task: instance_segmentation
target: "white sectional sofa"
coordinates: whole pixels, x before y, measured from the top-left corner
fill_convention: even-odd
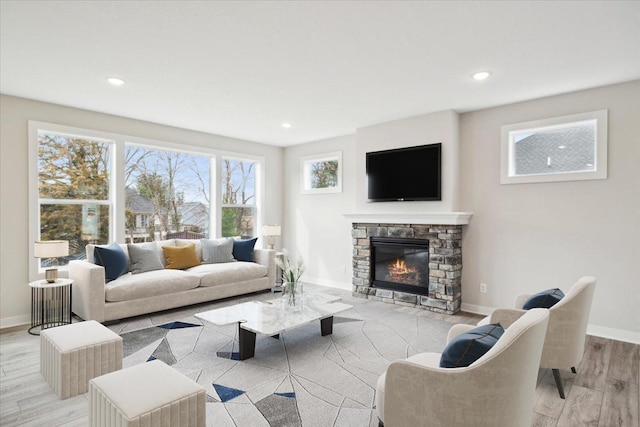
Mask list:
[[[270,289],[275,285],[276,268],[274,259],[275,251],[266,249],[254,249],[254,262],[238,261],[199,265],[184,270],[164,269],[134,274],[129,272],[107,283],[105,281],[105,268],[94,263],[94,245],[87,245],[87,260],[69,262],[69,277],[73,280],[72,309],[75,314],[85,320],[110,321],[148,313]],[[195,243],[197,255],[202,262],[202,247],[199,240],[172,239],[155,243],[162,254],[162,246],[184,246]],[[120,245],[123,249],[128,258],[127,245]],[[161,255],[162,262],[166,267],[166,259]]]

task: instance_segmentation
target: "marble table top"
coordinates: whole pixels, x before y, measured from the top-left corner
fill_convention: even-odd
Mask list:
[[[240,322],[242,328],[257,333],[268,335],[276,335],[283,331],[332,316],[337,313],[350,309],[352,305],[337,302],[341,298],[328,295],[311,293],[305,293],[302,310],[298,312],[292,312],[284,308],[282,298],[265,302],[253,301],[195,314],[198,319],[218,325],[223,325]]]

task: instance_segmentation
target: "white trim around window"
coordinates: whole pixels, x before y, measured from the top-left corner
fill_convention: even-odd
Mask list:
[[[501,184],[510,184],[607,179],[608,121],[608,110],[596,111],[506,125],[501,127]],[[537,156],[537,162],[543,162],[543,166],[528,171],[524,168],[520,172],[516,166],[518,154],[516,144],[531,136],[562,132],[583,127],[593,129],[592,139],[585,144],[592,144],[589,148],[588,153],[589,159],[575,165],[567,165],[563,170],[557,170],[552,167],[557,164],[556,160],[571,153],[572,146],[569,138],[566,142],[557,142],[551,147],[543,147],[543,143],[529,147],[529,157]],[[557,157],[554,157],[553,150],[557,150]]]

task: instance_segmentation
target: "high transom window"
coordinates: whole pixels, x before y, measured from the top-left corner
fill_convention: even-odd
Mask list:
[[[607,175],[606,163],[607,155],[607,110],[502,126],[502,163],[501,184],[595,179],[605,179]]]

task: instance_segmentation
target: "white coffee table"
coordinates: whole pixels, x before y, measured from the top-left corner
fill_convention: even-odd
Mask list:
[[[219,326],[238,322],[239,349],[239,360],[245,360],[254,356],[256,335],[258,333],[278,338],[281,332],[319,320],[321,324],[321,336],[332,334],[333,327],[333,315],[352,308],[351,305],[338,302],[340,298],[322,294],[306,293],[304,297],[302,310],[298,312],[292,312],[283,308],[281,298],[265,302],[253,301],[195,314],[195,317]]]

